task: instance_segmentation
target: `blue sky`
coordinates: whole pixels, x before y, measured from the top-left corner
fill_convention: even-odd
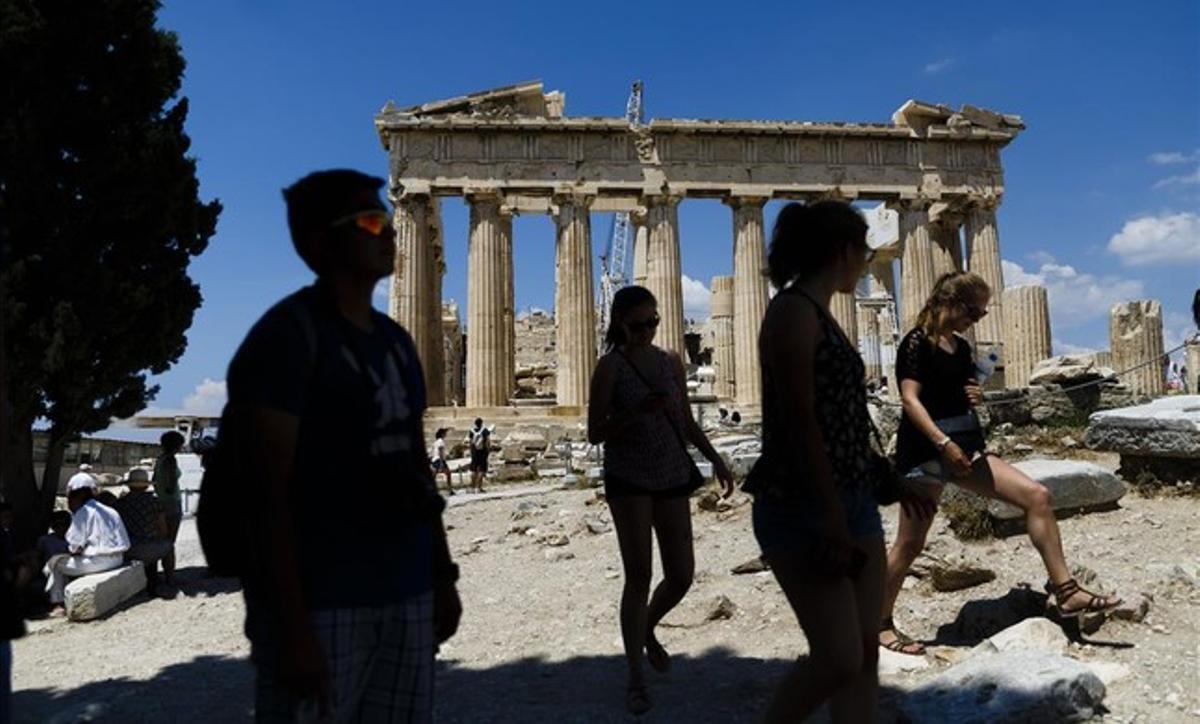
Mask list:
[[[783,119],[882,122],[908,97],[958,106],[965,102],[1023,116],[1029,128],[1004,153],[1007,193],[998,218],[1008,283],[1043,282],[1050,288],[1056,350],[1107,347],[1107,308],[1120,299],[1150,296],[1164,300],[1169,345],[1188,332],[1187,308],[1200,279],[1200,8],[1196,1],[897,4],[721,3],[407,2],[190,1],[166,2],[159,24],[178,33],[188,65],[182,93],[190,99],[189,129],[204,198],[219,198],[225,208],[208,251],[191,266],[204,296],[182,361],[155,380],[163,388],[153,407],[211,412],[221,400],[227,361],[254,319],[274,301],[310,280],[288,242],[279,189],[312,169],[346,165],[386,176],[386,158],[372,126],[373,115],[389,98],[402,106],[536,78],[566,93],[568,115],[621,115],[631,80],[645,81],[647,117]],[[681,234],[689,303],[700,308],[709,278],[731,269],[731,223],[728,208],[706,200],[681,206]],[[553,307],[553,227],[546,217],[521,217],[514,226],[517,306]],[[454,199],[443,201],[449,270],[444,294],[465,306],[466,207]],[[609,217],[593,216],[596,253],[602,250]]]

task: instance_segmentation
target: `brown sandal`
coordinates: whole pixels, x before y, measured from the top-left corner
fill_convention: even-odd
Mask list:
[[[1060,584],[1049,584],[1048,588],[1054,596],[1055,602],[1054,606],[1060,618],[1065,619],[1077,618],[1085,614],[1105,613],[1116,608],[1122,603],[1122,599],[1116,596],[1099,595],[1082,588],[1073,577]],[[1070,610],[1064,609],[1064,603],[1078,593],[1083,593],[1090,597],[1084,606]]]
[[[895,627],[893,619],[889,617],[881,622],[880,633],[891,631],[895,638],[889,643],[878,644],[888,650],[905,655],[918,656],[924,655],[926,650],[924,645],[901,632]],[[916,646],[916,650],[909,649]]]

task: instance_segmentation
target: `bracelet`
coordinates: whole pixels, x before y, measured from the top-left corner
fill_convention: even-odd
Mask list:
[[[945,436],[943,439],[935,443],[935,447],[940,451],[938,452],[944,452],[945,448],[952,440],[950,436]]]

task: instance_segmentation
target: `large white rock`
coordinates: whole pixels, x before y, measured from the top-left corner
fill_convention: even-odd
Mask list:
[[[87,621],[103,616],[133,596],[145,589],[147,581],[142,562],[135,562],[114,570],[73,579],[65,588],[65,602],[68,618],[74,621]]]
[[[1053,357],[1039,361],[1032,372],[1028,382],[1029,386],[1042,385],[1066,385],[1113,377],[1115,373],[1110,369],[1098,366],[1091,355],[1064,355]]]
[[[1014,466],[1036,481],[1042,484],[1052,493],[1054,511],[1075,512],[1111,507],[1128,492],[1125,483],[1112,472],[1094,463],[1075,460],[1056,460],[1035,458],[1014,463]],[[997,519],[1008,520],[1023,518],[1024,514],[1020,509],[1007,503],[988,499],[988,512]]]
[[[1143,405],[1097,412],[1090,415],[1086,441],[1091,448],[1113,451],[1126,455],[1152,457],[1193,458],[1200,459],[1200,395],[1182,395],[1161,398]]]
[[[958,724],[994,722],[1066,722],[1087,720],[1101,713],[1105,686],[1097,675],[1083,663],[1060,655],[1028,651],[1012,651],[970,658],[911,691],[897,703],[906,720],[912,722],[954,722]]]
[[[993,653],[1015,651],[1030,651],[1062,655],[1068,651],[1069,642],[1061,627],[1048,619],[1041,617],[1032,617],[1013,625],[994,635],[975,648],[977,653],[989,652]]]

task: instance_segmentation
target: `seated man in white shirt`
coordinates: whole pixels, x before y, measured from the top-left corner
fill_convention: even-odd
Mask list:
[[[68,578],[98,573],[118,568],[123,564],[124,554],[130,547],[130,541],[119,513],[95,500],[96,480],[86,473],[79,473],[68,481],[67,504],[72,513],[72,522],[65,535],[69,553],[55,556],[46,563],[47,588],[52,606],[51,617],[65,614],[65,588]]]

